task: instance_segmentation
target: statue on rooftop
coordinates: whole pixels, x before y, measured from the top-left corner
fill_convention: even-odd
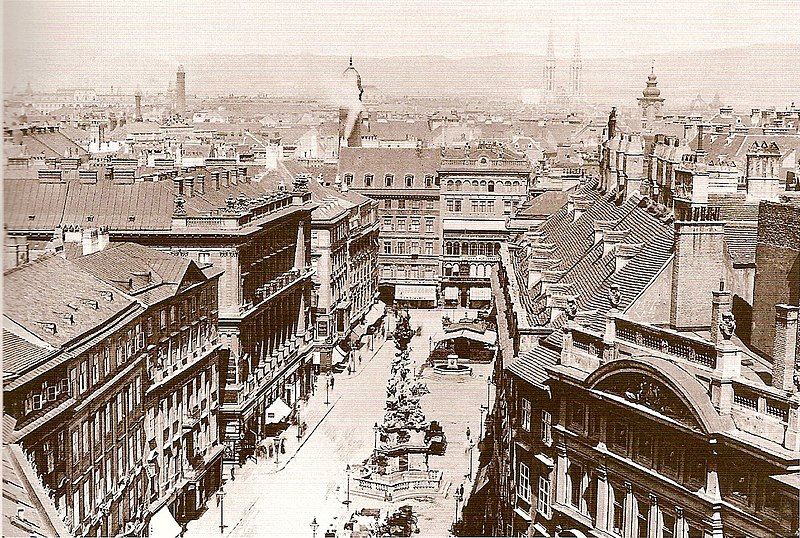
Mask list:
[[[722,318],[719,324],[719,329],[725,341],[729,341],[735,333],[736,328],[736,324],[734,314],[731,312],[723,312],[721,318]]]

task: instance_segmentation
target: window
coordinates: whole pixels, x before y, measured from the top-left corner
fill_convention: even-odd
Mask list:
[[[100,378],[99,365],[99,357],[96,353],[91,356],[91,381],[93,385],[98,383]]]
[[[662,518],[662,538],[675,538],[675,530],[676,520],[675,515],[661,510]]]
[[[428,233],[433,233],[434,231],[434,219],[432,218],[426,218],[425,223],[425,232]]]
[[[425,178],[425,187],[427,188],[431,188],[433,185],[433,176],[429,175],[426,175]]]
[[[387,187],[391,187],[393,186],[394,176],[391,174],[386,174],[385,177],[385,186]]]
[[[404,255],[405,253],[405,241],[397,241],[396,246],[396,254],[400,255]]]
[[[614,450],[622,454],[627,454],[627,444],[628,432],[627,425],[618,421],[609,421],[609,440],[611,445]]]
[[[542,410],[541,423],[541,438],[543,443],[549,446],[552,442],[551,429],[551,424],[552,418],[550,412],[546,410]]]
[[[526,431],[530,431],[531,421],[531,401],[525,398],[521,398],[521,427]]]
[[[408,188],[413,187],[414,183],[414,176],[412,175],[406,175],[405,178],[405,186]]]
[[[386,231],[391,231],[393,230],[392,217],[384,217],[383,220],[383,230]]]
[[[353,175],[351,174],[345,174],[344,176],[344,180],[345,184],[349,186],[352,185],[353,177]]]
[[[462,206],[461,200],[454,200],[454,209],[452,209],[456,212],[461,212],[461,204]]]
[[[454,210],[454,200],[450,199],[449,198],[446,202],[447,211],[449,212],[453,212]]]
[[[539,476],[538,487],[537,512],[546,517],[550,517],[550,506],[549,502],[550,482],[548,478],[544,476]]]
[[[530,468],[525,464],[521,462],[519,464],[519,473],[517,487],[517,496],[527,503],[530,503]]]
[[[419,200],[412,200],[411,203],[411,209],[414,210],[419,210],[420,208],[420,204]]]
[[[167,310],[163,309],[160,312],[160,328],[163,329],[166,327],[167,321],[166,311]]]
[[[419,232],[420,228],[420,219],[416,218],[417,219],[411,219],[410,223],[410,227],[409,231],[414,232]]]
[[[80,366],[79,392],[82,393],[87,390],[88,373],[87,372],[87,361],[80,362]]]
[[[425,245],[425,254],[429,256],[434,254],[433,253],[433,242],[431,241],[427,241]]]
[[[383,208],[386,209],[391,209],[392,205],[392,200],[390,199],[384,199],[383,202]]]
[[[198,262],[202,265],[210,263],[210,252],[204,251],[198,253]],[[149,333],[147,334],[151,334],[153,333]]]
[[[570,409],[569,418],[569,426],[573,429],[579,431],[584,431],[585,407],[583,403],[574,402]]]
[[[73,466],[76,465],[79,458],[80,453],[79,434],[77,429],[72,432],[72,452]]]
[[[383,246],[383,253],[389,255],[393,254],[392,253],[392,245],[391,241],[384,241]]]
[[[411,254],[415,254],[416,255],[420,254],[420,246],[419,241],[412,241],[411,246]]]
[[[641,428],[636,433],[636,457],[650,467],[653,463],[654,447],[652,434],[645,428]]]
[[[583,512],[581,504],[583,472],[582,466],[576,463],[570,463],[568,471],[568,475],[570,482],[570,497],[569,501],[572,506]]]
[[[649,506],[647,501],[636,497],[637,505],[637,538],[648,538],[648,528]]]
[[[368,174],[364,175],[364,183],[365,187],[372,187],[374,178],[375,177],[371,174]]]
[[[477,213],[478,211],[478,201],[476,200],[472,200],[471,203],[472,211],[473,213]]]
[[[504,213],[508,214],[509,213],[511,212],[511,201],[507,199],[505,200],[503,200],[504,208]]]
[[[426,203],[426,208],[431,210],[434,209],[435,205],[435,202],[432,200],[428,200]]]
[[[610,488],[613,498],[612,511],[613,509],[612,518],[612,532],[621,536],[622,534],[624,523],[624,487],[612,485]]]
[[[405,200],[403,199],[401,199],[397,201],[397,208],[400,209],[405,209]]]
[[[397,230],[400,231],[406,231],[406,219],[404,218],[398,218],[397,221]]]
[[[117,475],[119,479],[122,479],[125,471],[124,466],[124,450],[122,446],[117,446]]]

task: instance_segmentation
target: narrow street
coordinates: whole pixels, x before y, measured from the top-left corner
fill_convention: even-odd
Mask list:
[[[353,496],[349,509],[345,503],[347,484],[346,466],[360,464],[371,454],[374,442],[373,424],[382,422],[385,396],[385,386],[395,349],[392,341],[387,341],[371,352],[366,347],[361,349],[362,359],[354,374],[336,374],[329,407],[325,405],[325,376],[320,376],[316,391],[305,408],[308,417],[325,415],[319,425],[307,419],[308,431],[300,449],[292,457],[293,449],[282,455],[277,466],[274,458],[248,462],[242,469],[237,468],[234,481],[228,480],[224,487],[224,529],[220,532],[220,510],[215,500],[209,501],[209,509],[198,520],[189,523],[186,536],[312,536],[312,519],[318,522],[317,537],[332,527],[341,537],[344,522],[352,512],[364,508],[388,507],[387,503]],[[487,383],[490,365],[475,365],[472,376],[444,377],[427,370],[422,375],[431,392],[420,401],[427,420],[438,420],[446,433],[448,445],[445,457],[431,457],[430,467],[444,470],[442,493],[432,501],[402,501],[393,506],[410,504],[418,511],[420,531],[424,536],[447,536],[453,519],[455,507],[453,492],[463,481],[465,491],[471,489],[466,477],[469,471],[469,455],[465,428],[470,427],[473,440],[477,440],[480,418],[480,405],[486,403]],[[443,311],[411,310],[411,323],[414,328],[421,326],[422,332],[412,340],[412,358],[418,369],[428,355],[431,336],[440,330]],[[473,451],[473,478],[477,465],[477,446]],[[289,438],[297,433],[293,426],[284,434]]]

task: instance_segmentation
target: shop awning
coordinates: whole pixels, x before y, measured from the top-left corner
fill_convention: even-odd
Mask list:
[[[497,339],[497,334],[493,331],[488,330],[483,332],[474,331],[469,329],[459,329],[457,330],[438,334],[433,336],[432,339],[433,343],[440,343],[438,342],[453,340],[457,338],[462,338],[483,343],[489,345],[495,344]]]
[[[458,288],[454,287],[448,287],[444,289],[444,296],[446,300],[458,300],[459,296],[459,292]]]
[[[433,285],[410,285],[398,284],[395,288],[395,299],[400,300],[429,301],[436,301],[436,296],[437,286]]]
[[[365,316],[364,321],[364,325],[368,327],[375,323],[385,315],[386,309],[386,305],[382,302],[378,302],[372,306]]]
[[[172,514],[169,510],[166,504],[150,519],[148,536],[155,536],[169,538],[178,538],[182,533],[182,528],[177,522]]]
[[[277,398],[266,408],[265,415],[268,423],[276,423],[284,421],[288,417],[292,410],[281,398]]]
[[[471,287],[469,290],[470,299],[480,301],[491,301],[492,295],[491,288],[485,287]]]
[[[347,354],[342,348],[338,345],[333,347],[332,352],[332,364],[337,365],[342,363],[347,360]]]

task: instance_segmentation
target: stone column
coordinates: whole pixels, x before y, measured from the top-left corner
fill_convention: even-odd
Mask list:
[[[563,439],[560,439],[556,449],[557,454],[556,469],[556,502],[568,504],[567,496],[568,496],[567,474],[569,463],[567,456],[566,446],[563,441]]]
[[[596,517],[595,519],[598,530],[609,530],[609,506],[610,502],[609,495],[609,488],[607,472],[605,465],[601,465],[597,470],[597,496]]]

